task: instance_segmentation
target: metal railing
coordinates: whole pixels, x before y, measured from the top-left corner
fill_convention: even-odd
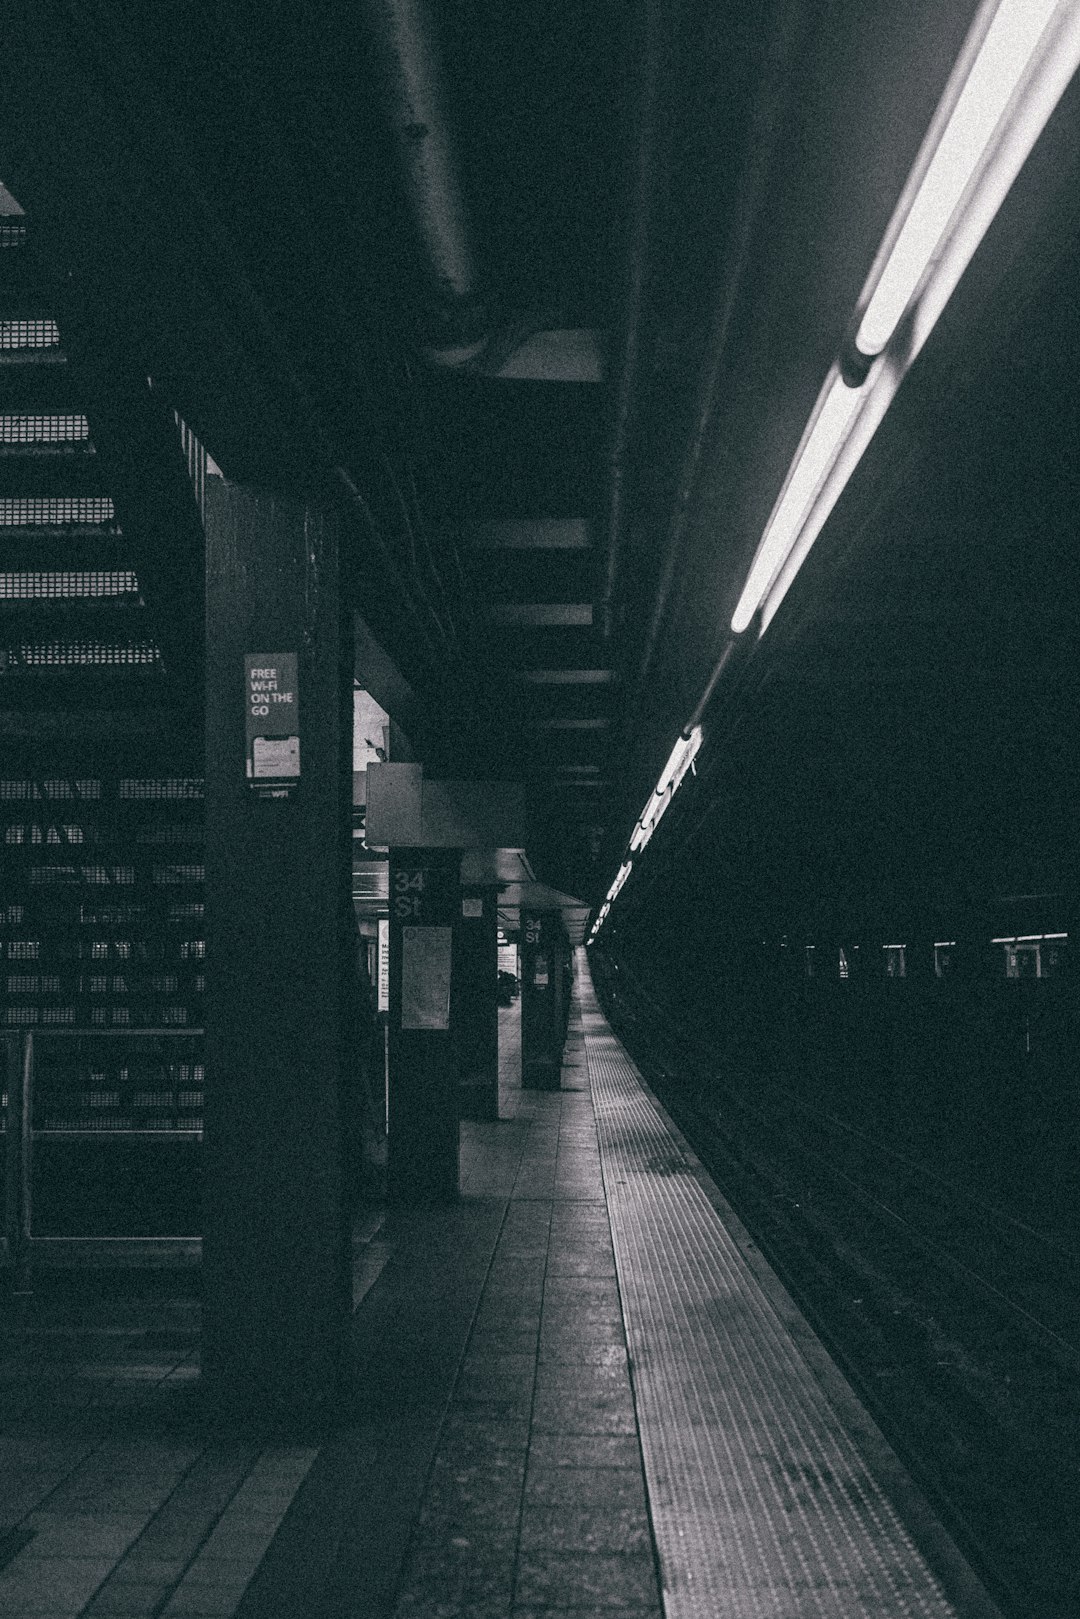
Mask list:
[[[178,1125],[167,1130],[118,1127],[104,1130],[89,1125],[34,1129],[34,1108],[39,1048],[96,1047],[105,1050],[123,1045],[137,1047],[152,1042],[190,1042],[203,1037],[202,1029],[154,1029],[135,1030],[31,1029],[0,1032],[0,1048],[4,1053],[6,1101],[4,1113],[5,1163],[4,1230],[0,1253],[13,1274],[15,1292],[30,1292],[34,1251],[59,1245],[139,1244],[155,1250],[179,1246],[188,1249],[200,1241],[191,1237],[42,1237],[34,1235],[34,1140],[51,1137],[183,1139],[203,1137],[201,1125]]]
[[[6,1088],[5,1137],[6,1151],[4,1244],[8,1263],[13,1270],[15,1292],[29,1292],[32,1190],[32,1116],[33,1038],[28,1032],[21,1035],[4,1034]]]

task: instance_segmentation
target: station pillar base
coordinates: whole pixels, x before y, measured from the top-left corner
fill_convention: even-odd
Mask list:
[[[390,854],[390,987],[388,1063],[388,1139],[387,1192],[390,1203],[400,1206],[424,1206],[456,1200],[459,1185],[457,1068],[451,1034],[451,1004],[453,937],[460,915],[460,852],[451,849],[393,848]]]
[[[561,1088],[562,1053],[566,1032],[565,999],[567,982],[564,968],[568,947],[561,917],[557,911],[522,912],[521,963],[522,1086],[529,1089],[556,1090]]]
[[[461,898],[461,914],[455,941],[452,1022],[458,1077],[458,1099],[460,1118],[477,1121],[493,1121],[498,1119],[498,949],[497,888],[493,885],[465,889]]]

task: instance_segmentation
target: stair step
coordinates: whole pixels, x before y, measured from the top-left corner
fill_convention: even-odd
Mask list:
[[[13,625],[0,640],[0,676],[43,674],[81,679],[91,672],[152,671],[160,667],[160,650],[148,629],[140,633],[133,628],[124,634],[114,623],[103,623],[96,629],[86,624],[84,615],[72,628],[55,626],[35,632],[28,627],[21,635]],[[109,619],[112,615],[103,612],[102,619]]]
[[[93,449],[87,417],[80,411],[55,411],[5,410],[0,416],[0,455],[20,455],[69,453],[92,454]]]
[[[38,314],[5,311],[0,304],[0,366],[17,362],[36,362],[55,361],[64,357],[58,323],[51,317]]]
[[[5,612],[32,608],[38,611],[47,608],[66,609],[72,605],[95,602],[128,603],[139,598],[139,584],[133,567],[119,568],[7,569],[0,558],[0,601]]]
[[[17,585],[7,597],[0,596],[2,615],[0,637],[7,639],[48,639],[54,635],[73,640],[89,637],[96,641],[143,639],[150,633],[147,627],[149,619],[138,591],[102,594],[76,593],[76,582],[81,574],[88,584],[93,578],[94,570],[63,570],[56,579],[67,578],[69,593],[40,597],[19,596]],[[0,568],[0,591],[6,579],[30,578]],[[117,583],[135,570],[114,570]],[[42,621],[51,616],[51,623]]]
[[[112,498],[106,495],[52,495],[21,494],[13,496],[0,495],[0,536],[51,538],[77,538],[119,533],[120,529]]]

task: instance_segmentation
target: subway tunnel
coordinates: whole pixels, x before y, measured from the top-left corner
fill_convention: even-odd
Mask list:
[[[1080,1611],[1080,1280],[1076,837],[1080,466],[1080,6],[1074,1],[545,0],[529,7],[386,0],[264,6],[12,0],[0,22],[0,953],[4,1229],[0,1261],[0,1614],[479,1619],[902,1615],[1066,1619]]]

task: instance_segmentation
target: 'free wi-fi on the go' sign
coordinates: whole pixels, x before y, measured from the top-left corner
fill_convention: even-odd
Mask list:
[[[245,654],[246,732],[246,773],[254,781],[287,781],[300,776],[297,654],[288,653]]]

